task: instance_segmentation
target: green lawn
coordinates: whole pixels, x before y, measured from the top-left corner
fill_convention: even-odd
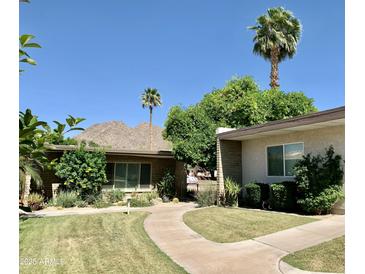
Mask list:
[[[287,256],[283,258],[283,261],[297,268],[304,270],[318,272],[331,272],[340,273],[345,271],[345,240],[344,236],[333,240],[294,253]]]
[[[244,209],[232,208],[211,207],[197,210],[185,213],[183,217],[184,222],[192,229],[207,239],[217,242],[235,242],[245,240],[275,232],[311,222],[316,221],[317,219],[286,214],[277,213],[262,211],[256,211]]]
[[[153,243],[144,230],[143,223],[148,214],[144,212],[133,212],[129,215],[121,213],[97,214],[93,215],[35,218],[28,219],[20,222],[20,273],[148,273],[187,273],[176,264]],[[27,265],[30,259],[36,265]]]

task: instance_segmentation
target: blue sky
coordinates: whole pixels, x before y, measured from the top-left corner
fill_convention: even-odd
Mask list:
[[[121,120],[131,126],[148,121],[148,111],[141,108],[140,95],[147,86],[159,89],[164,105],[154,112],[154,124],[162,126],[170,107],[174,105],[188,106],[199,101],[205,93],[222,86],[235,75],[251,75],[263,90],[269,88],[269,76],[270,64],[252,53],[252,40],[254,33],[246,28],[255,24],[255,19],[270,7],[282,6],[292,11],[303,25],[303,31],[297,54],[293,59],[282,62],[279,67],[281,89],[285,91],[303,91],[307,96],[315,99],[315,105],[321,110],[344,105],[344,1],[333,0],[259,1],[222,0],[154,1],[143,0],[125,1],[112,0],[104,1],[56,1],[34,0],[29,4],[20,4],[20,33],[32,33],[43,48],[29,51],[38,64],[34,67],[24,65],[25,71],[20,78],[20,109],[30,108],[45,121],[62,120],[69,114],[87,119],[82,126],[113,120]]]

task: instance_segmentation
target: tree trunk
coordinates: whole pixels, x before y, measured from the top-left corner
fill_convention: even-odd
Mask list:
[[[150,137],[149,135],[150,139],[149,137],[150,141],[149,139],[150,145],[150,150],[152,150],[152,110],[153,110],[151,106],[150,108],[150,118],[149,129],[149,133]]]
[[[30,193],[31,177],[31,175],[27,173],[25,175],[25,182],[24,187],[22,200],[23,204],[23,206],[27,207],[28,205],[28,197]]]
[[[271,51],[271,68],[270,81],[270,85],[272,89],[279,88],[279,81],[278,83],[279,77],[279,73],[278,69],[279,61],[279,49],[276,47],[274,47]]]

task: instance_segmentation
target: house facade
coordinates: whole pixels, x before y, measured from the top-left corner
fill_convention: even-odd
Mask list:
[[[325,149],[332,145],[336,153],[341,155],[345,161],[345,107],[337,108],[288,119],[270,122],[260,125],[238,129],[233,129],[221,128],[217,129],[217,178],[220,192],[224,192],[224,178],[230,177],[243,185],[253,181],[265,183],[269,183],[294,180],[293,167],[297,160],[302,158],[303,154],[312,153],[313,155],[325,153]]]
[[[149,142],[149,128],[147,124],[143,124],[134,128],[130,128],[120,122],[113,121],[92,126],[74,138],[79,141],[92,142],[105,150],[107,163],[106,167],[107,183],[103,185],[103,189],[120,189],[126,192],[148,192],[156,190],[155,186],[162,178],[167,170],[175,175],[175,189],[178,196],[182,196],[186,188],[186,174],[183,163],[175,160],[171,149],[171,145],[162,138],[162,129],[158,127],[154,126],[153,131],[153,144],[151,149]],[[51,197],[55,188],[62,181],[51,171],[45,171],[42,175],[44,183],[45,196]],[[78,146],[66,145],[51,145],[48,149],[47,154],[50,159],[60,158],[65,152],[75,150]],[[99,148],[87,146],[86,150],[92,151]]]

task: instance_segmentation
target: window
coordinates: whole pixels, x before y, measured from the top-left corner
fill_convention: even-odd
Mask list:
[[[108,182],[105,187],[110,186],[114,188],[119,188],[132,190],[142,188],[149,188],[151,183],[151,165],[144,163],[107,163],[106,170]]]
[[[296,162],[301,159],[304,152],[304,143],[295,143],[293,144],[287,144],[275,146],[271,146],[267,147],[267,161],[268,173],[267,171],[268,176],[294,176],[293,169]]]

